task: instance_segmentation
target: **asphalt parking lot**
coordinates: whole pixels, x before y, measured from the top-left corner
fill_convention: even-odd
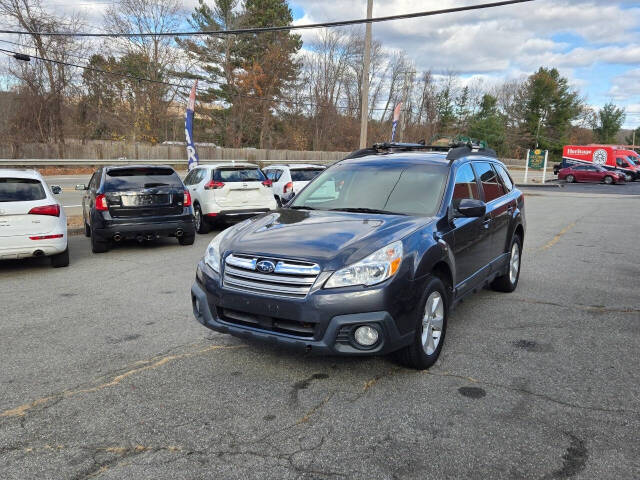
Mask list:
[[[70,239],[71,267],[53,271],[44,259],[0,263],[0,386],[0,479],[50,479],[353,478],[437,478],[640,479],[640,311],[639,196],[540,188],[527,190],[526,207],[528,225],[520,284],[512,295],[485,290],[463,302],[451,315],[443,354],[431,371],[418,372],[402,368],[390,358],[317,358],[243,341],[207,330],[192,318],[189,291],[197,263],[213,234],[198,237],[194,247],[181,247],[171,239],[152,245],[125,244],[103,255],[91,255],[88,239],[78,236]]]

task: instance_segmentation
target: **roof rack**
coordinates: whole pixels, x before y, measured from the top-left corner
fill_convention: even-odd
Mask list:
[[[498,158],[494,150],[487,148],[484,142],[479,143],[454,141],[449,143],[449,145],[427,145],[423,141],[416,143],[376,143],[371,147],[355,151],[348,155],[344,160],[358,158],[370,155],[387,154],[400,152],[417,151],[448,152],[446,159],[452,162],[460,158],[471,155],[480,155],[494,157]]]

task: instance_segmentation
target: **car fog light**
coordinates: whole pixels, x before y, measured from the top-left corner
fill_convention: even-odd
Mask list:
[[[368,326],[361,326],[356,329],[354,335],[356,342],[360,345],[368,347],[372,346],[377,343],[379,336],[378,330],[372,327]]]

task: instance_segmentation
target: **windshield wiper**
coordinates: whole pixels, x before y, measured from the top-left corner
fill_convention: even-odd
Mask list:
[[[403,213],[394,212],[378,209],[367,208],[357,207],[346,207],[344,208],[334,208],[329,211],[340,211],[358,213],[372,213],[377,214],[398,215],[407,215]]]
[[[287,208],[290,208],[288,209],[301,210],[317,210],[313,207],[305,206],[292,206]]]

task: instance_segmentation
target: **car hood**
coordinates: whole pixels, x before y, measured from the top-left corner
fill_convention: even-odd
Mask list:
[[[318,263],[325,270],[337,269],[355,262],[390,243],[400,239],[433,220],[432,218],[395,215],[388,215],[282,209],[256,217],[232,229],[222,242],[221,249],[225,254],[230,252],[269,257],[282,258]]]

